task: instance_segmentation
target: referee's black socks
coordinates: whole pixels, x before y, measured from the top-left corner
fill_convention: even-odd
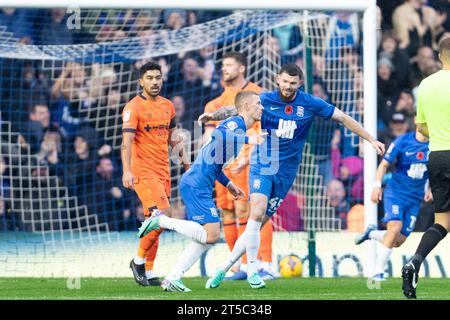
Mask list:
[[[426,257],[433,249],[447,234],[447,230],[439,224],[435,224],[429,228],[424,234],[420,242],[415,254],[410,261],[414,266],[418,273],[421,263]]]

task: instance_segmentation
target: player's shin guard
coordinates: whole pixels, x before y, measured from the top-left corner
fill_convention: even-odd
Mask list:
[[[205,244],[199,243],[195,241],[191,241],[181,254],[179,257],[177,262],[171,274],[166,278],[169,280],[177,280],[181,279],[185,272],[189,270],[195,262],[199,259],[202,254],[212,246],[211,244]]]
[[[225,273],[238,261],[245,252],[246,250],[246,244],[247,238],[245,233],[244,232],[237,240],[234,247],[229,256],[226,262],[219,270]]]
[[[271,220],[268,220],[266,224],[261,228],[261,240],[259,252],[259,256],[260,260],[264,262],[271,263],[272,261],[272,250],[273,232],[273,228]]]
[[[156,230],[151,232],[142,238],[140,239],[138,251],[138,255],[139,257],[148,259],[149,259],[150,257],[153,262],[156,255],[156,251],[149,256],[149,252],[152,248],[157,240],[158,240],[159,236],[162,231],[162,229],[158,230]],[[156,249],[157,251],[157,246]]]
[[[257,256],[260,244],[260,234],[261,222],[254,220],[249,219],[247,225],[246,230],[243,235],[246,235],[246,247],[248,262],[248,268],[247,273],[249,276],[253,274],[258,272],[258,265]]]
[[[381,243],[377,243],[377,255],[374,275],[383,275],[387,264],[389,260],[392,253],[392,248],[389,248],[385,246]]]
[[[238,221],[238,225],[237,227],[238,231],[238,235],[241,236],[245,231],[247,225],[248,219],[249,218],[239,218]],[[243,265],[247,265],[247,256],[245,253],[241,258],[241,262]]]
[[[410,262],[414,265],[414,266],[418,273],[422,262],[426,257],[441,240],[447,235],[447,231],[444,227],[439,224],[435,224],[428,229],[427,229],[423,236],[420,242],[416,252]]]
[[[148,250],[146,259],[145,268],[147,270],[153,270],[154,266],[154,262],[156,257],[157,252],[159,243],[159,239],[157,238],[155,242],[153,243],[152,247]]]

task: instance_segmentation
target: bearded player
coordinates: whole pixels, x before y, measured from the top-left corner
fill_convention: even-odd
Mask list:
[[[265,283],[257,271],[257,255],[259,248],[261,227],[275,213],[294,182],[300,165],[303,147],[315,116],[333,120],[341,123],[348,129],[369,142],[378,154],[384,154],[384,145],[371,136],[357,121],[325,101],[299,90],[303,80],[303,71],[295,64],[286,64],[281,67],[276,79],[278,88],[271,92],[263,92],[260,96],[263,107],[261,122],[261,128],[268,131],[267,141],[253,149],[250,168],[250,216],[244,233],[238,238],[232,251],[227,260],[206,283],[206,288],[217,288],[224,278],[225,274],[238,259],[246,252],[248,261],[247,280],[251,288],[265,288]],[[219,120],[236,114],[235,108],[229,107],[220,109],[212,114],[204,114],[200,116],[199,121]]]
[[[171,211],[169,202],[170,192],[169,146],[179,151],[178,155],[187,170],[189,166],[181,139],[175,138],[176,132],[174,117],[175,113],[173,105],[171,101],[159,95],[163,85],[161,67],[153,62],[149,62],[140,67],[140,74],[139,83],[144,91],[128,102],[123,111],[122,141],[121,154],[123,169],[123,175],[122,180],[124,187],[134,189],[138,196],[144,209],[145,218],[148,218],[154,210],[160,210],[170,217]],[[130,263],[134,278],[137,283],[144,286],[158,286],[162,283],[153,272],[153,268],[158,246],[158,239],[162,229],[153,231],[140,240],[137,254]]]

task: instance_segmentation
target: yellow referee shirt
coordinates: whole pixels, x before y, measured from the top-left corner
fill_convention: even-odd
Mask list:
[[[424,79],[420,84],[418,90],[417,115],[417,123],[426,123],[428,128],[430,139],[429,147],[430,151],[441,151],[450,150],[450,70],[441,70]]]

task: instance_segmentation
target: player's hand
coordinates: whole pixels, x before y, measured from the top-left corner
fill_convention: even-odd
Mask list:
[[[378,187],[374,187],[371,194],[371,201],[374,203],[378,204],[382,199],[382,192],[383,194],[382,188],[377,186]]]
[[[339,145],[341,141],[341,131],[338,129],[337,128],[334,132],[331,142],[332,149],[335,150],[339,148]]]
[[[234,196],[234,200],[239,200],[244,198],[245,196],[245,194],[242,189],[237,186],[232,182],[230,182],[227,186],[227,188],[232,195]]]
[[[433,201],[433,196],[431,190],[432,189],[428,189],[425,194],[424,196],[424,200],[425,202],[429,202]]]
[[[262,132],[262,133],[255,135],[253,135],[249,136],[249,143],[247,144],[254,145],[259,145],[263,143],[268,134],[267,132]]]
[[[198,120],[198,124],[201,126],[204,123],[206,123],[213,120],[212,115],[214,114],[212,113],[203,113],[203,114],[199,116]]]
[[[132,173],[128,171],[129,172],[124,172],[122,178],[122,182],[124,187],[126,188],[133,189],[134,177]]]
[[[382,156],[385,152],[385,145],[382,143],[378,141],[375,141],[371,142],[372,147],[374,148],[378,155]]]

